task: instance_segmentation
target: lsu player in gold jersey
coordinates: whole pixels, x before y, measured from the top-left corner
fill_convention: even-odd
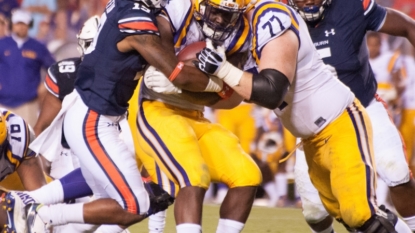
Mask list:
[[[8,190],[34,190],[41,187],[46,183],[39,157],[36,156],[36,153],[29,149],[29,143],[34,139],[34,135],[33,131],[27,123],[19,116],[11,112],[6,109],[0,108],[0,180],[1,198],[0,202],[3,207],[0,211],[0,229],[4,232],[25,232],[26,227],[26,223],[24,219],[20,217],[20,212],[23,202],[31,201],[24,195],[17,195],[11,192],[5,192]]]
[[[368,233],[391,232],[411,232],[409,228],[390,211],[377,207],[375,194],[376,178],[373,157],[373,144],[371,123],[366,111],[351,91],[334,76],[320,58],[308,32],[306,23],[295,10],[281,3],[269,0],[261,0],[247,8],[247,15],[253,28],[252,51],[258,67],[259,74],[244,72],[226,61],[226,56],[221,47],[206,47],[198,56],[198,67],[206,73],[216,75],[246,99],[259,105],[272,109],[281,120],[283,125],[296,137],[301,138],[309,170],[310,178],[317,189],[324,206],[330,214],[351,230]]]
[[[236,137],[230,132],[218,124],[214,124],[204,118],[203,113],[204,106],[213,104],[217,107],[235,106],[234,102],[238,104],[242,99],[237,95],[230,96],[226,100],[222,100],[216,92],[195,93],[191,100],[185,96],[193,94],[187,92],[185,86],[180,84],[174,77],[170,76],[170,81],[163,76],[167,86],[172,87],[172,81],[178,88],[154,88],[154,81],[160,73],[152,68],[146,72],[141,88],[139,99],[139,110],[137,119],[138,139],[139,145],[144,153],[140,153],[140,158],[153,181],[161,185],[172,195],[176,195],[175,206],[176,232],[201,232],[201,221],[203,198],[206,190],[212,182],[221,182],[227,184],[230,189],[221,207],[219,224],[216,232],[225,232],[232,233],[241,231],[247,219],[251,209],[257,187],[261,182],[261,175],[259,169],[249,155],[242,150]],[[210,38],[226,47],[227,54],[235,59],[236,63],[244,63],[240,59],[247,56],[249,49],[250,28],[247,19],[243,16],[244,4],[243,0],[198,0],[193,3],[189,0],[182,1],[171,1],[165,8],[163,17],[158,20],[159,28],[169,28],[167,35],[161,32],[162,38],[169,38],[177,53],[187,45]],[[223,80],[213,77],[219,85],[223,86]]]

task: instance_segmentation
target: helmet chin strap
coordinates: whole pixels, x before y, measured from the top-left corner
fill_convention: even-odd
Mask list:
[[[314,22],[320,20],[324,12],[325,8],[325,6],[323,5],[319,7],[317,6],[309,6],[303,7],[303,10],[299,11],[300,15],[308,22]]]

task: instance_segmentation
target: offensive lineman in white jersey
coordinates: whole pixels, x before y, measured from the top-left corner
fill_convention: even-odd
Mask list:
[[[221,47],[204,49],[198,56],[199,68],[222,79],[238,93],[250,101],[274,110],[284,125],[294,136],[302,138],[311,180],[319,192],[320,197],[328,213],[343,223],[348,228],[367,233],[392,232],[411,232],[409,228],[404,224],[391,212],[376,206],[375,187],[376,178],[373,163],[372,128],[365,110],[350,90],[331,74],[329,68],[323,63],[315,49],[307,30],[307,26],[301,17],[291,8],[283,4],[268,0],[264,0],[254,5],[255,9],[247,12],[253,29],[253,54],[257,62],[259,74],[252,74],[239,70],[228,63]]]

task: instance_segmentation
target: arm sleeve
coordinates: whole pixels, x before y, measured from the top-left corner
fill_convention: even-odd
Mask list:
[[[364,13],[365,20],[367,23],[367,30],[378,31],[383,25],[384,21],[386,17],[386,9],[375,2],[375,0],[362,0],[362,5]]]
[[[278,37],[283,34],[287,30],[293,30],[296,34],[299,40],[299,23],[294,12],[289,8],[282,4],[275,2],[266,2],[259,5],[255,10],[253,14],[252,22],[253,28],[253,41],[252,45],[253,49],[253,55],[256,59],[260,59],[261,55],[261,51],[264,46],[270,41]]]
[[[56,97],[59,98],[59,87],[57,81],[57,77],[56,73],[58,68],[56,63],[55,62],[48,70],[45,79],[44,84],[47,90]]]

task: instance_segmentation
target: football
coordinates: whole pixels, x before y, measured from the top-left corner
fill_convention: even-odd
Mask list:
[[[200,52],[202,49],[206,47],[206,42],[204,41],[198,41],[200,42],[195,42],[183,48],[177,55],[179,61],[183,61],[194,60],[196,59],[196,53]]]

